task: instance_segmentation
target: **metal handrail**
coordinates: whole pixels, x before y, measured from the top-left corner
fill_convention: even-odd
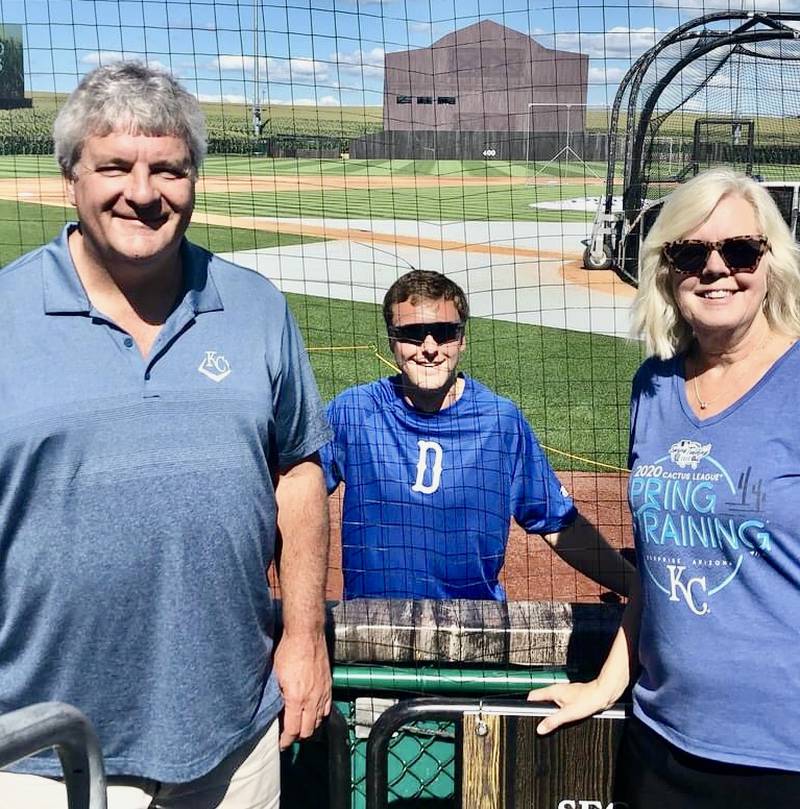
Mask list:
[[[480,704],[480,700],[467,700],[440,698],[420,698],[400,702],[383,712],[375,722],[369,736],[366,753],[366,809],[386,809],[388,800],[388,790],[389,782],[386,762],[389,746],[393,733],[409,722],[425,720],[452,721],[459,725],[465,712]]]
[[[62,765],[69,809],[107,809],[105,772],[99,742],[91,724],[84,714],[72,706],[57,702],[47,702],[26,707],[0,716],[0,768],[46,749],[55,748]]]

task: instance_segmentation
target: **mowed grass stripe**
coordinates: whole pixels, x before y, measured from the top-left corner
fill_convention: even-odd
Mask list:
[[[488,178],[502,177],[525,178],[530,180],[605,179],[608,167],[604,161],[583,162],[576,158],[553,161],[461,160],[439,160],[407,159],[385,160],[356,160],[299,158],[271,158],[255,155],[209,155],[200,173],[210,176],[310,176],[398,176]],[[0,178],[50,176],[59,175],[59,169],[53,155],[0,155]],[[755,163],[753,172],[772,180],[800,181],[800,172],[796,165],[769,164]],[[622,177],[622,165],[618,164],[615,169],[616,178]]]
[[[442,177],[485,178],[507,177],[532,179],[534,174],[540,171],[538,179],[587,178],[594,179],[592,173],[580,163],[555,163],[546,167],[542,164],[502,161],[351,160],[277,159],[243,155],[209,155],[201,169],[201,176],[276,176],[393,177]],[[60,172],[54,157],[50,155],[1,155],[0,160],[0,178],[57,176]],[[770,166],[760,172],[766,176],[783,179],[797,175],[796,168]],[[598,176],[605,177],[606,165],[601,163],[587,164]]]
[[[481,220],[562,221],[588,221],[594,212],[530,209],[530,203],[565,198],[586,196],[586,188],[582,186],[520,186],[459,187],[438,187],[411,189],[370,189],[264,192],[230,194],[224,193],[204,193],[198,195],[198,207],[209,212],[243,216],[282,217],[326,217],[348,219],[373,218],[384,219],[469,221]]]
[[[523,162],[470,160],[432,160],[410,159],[380,160],[285,158],[271,158],[255,156],[237,156],[209,155],[204,165],[203,173],[210,175],[226,174],[262,176],[280,175],[365,176],[418,176],[427,177],[450,176],[479,177],[524,177],[531,174],[536,164]],[[557,174],[557,166],[549,169],[551,174]]]
[[[2,155],[0,159],[0,178],[33,177],[39,177],[56,176],[60,174],[60,170],[53,155]]]

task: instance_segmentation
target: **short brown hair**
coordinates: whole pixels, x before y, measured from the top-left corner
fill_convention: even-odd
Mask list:
[[[383,313],[387,329],[393,325],[393,305],[409,300],[415,305],[418,300],[427,300],[431,301],[446,300],[453,301],[462,323],[466,323],[469,316],[469,305],[464,291],[454,282],[439,272],[423,270],[413,270],[398,278],[391,286],[383,299]]]

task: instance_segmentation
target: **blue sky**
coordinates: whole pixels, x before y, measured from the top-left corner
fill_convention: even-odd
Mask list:
[[[700,0],[662,0],[656,5],[628,0],[544,0],[280,0],[218,0],[214,2],[72,0],[0,0],[2,22],[24,26],[26,89],[54,92],[70,91],[84,73],[98,64],[120,58],[138,58],[170,68],[200,98],[251,103],[257,92],[262,102],[331,105],[381,105],[384,53],[429,45],[445,34],[487,17],[531,36],[544,45],[590,55],[589,104],[608,105],[631,60],[681,22],[704,13]],[[757,7],[797,10],[800,0],[766,0]],[[705,0],[705,10],[730,2],[739,8],[753,0]]]

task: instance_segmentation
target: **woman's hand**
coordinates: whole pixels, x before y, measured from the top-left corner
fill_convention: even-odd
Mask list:
[[[578,721],[610,707],[621,697],[633,679],[638,665],[636,650],[641,613],[640,590],[639,580],[635,578],[631,583],[631,596],[605,662],[597,678],[587,683],[563,683],[529,691],[528,701],[550,701],[556,704],[559,710],[542,720],[537,727],[537,734],[544,735],[567,723]]]
[[[542,736],[565,724],[583,719],[607,708],[617,699],[596,679],[587,683],[564,683],[530,691],[527,701],[550,701],[559,706],[559,710],[542,720],[537,726],[537,733]]]

